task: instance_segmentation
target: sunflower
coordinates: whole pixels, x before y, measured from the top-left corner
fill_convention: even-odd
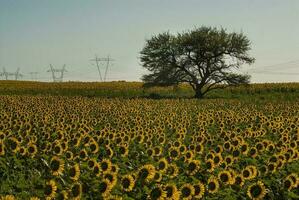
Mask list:
[[[36,155],[37,151],[37,146],[34,144],[32,143],[28,146],[27,151],[30,155],[32,158]]]
[[[150,164],[147,164],[143,166],[139,169],[138,174],[138,178],[145,181],[149,181],[153,179],[155,175],[155,170],[154,166]]]
[[[168,166],[168,162],[165,158],[162,158],[158,161],[157,168],[160,172],[166,172]]]
[[[117,174],[119,170],[119,169],[118,165],[114,164],[111,164],[111,168],[110,171],[115,174]]]
[[[194,160],[190,161],[187,165],[187,173],[191,175],[197,174],[196,173],[200,168],[200,161],[198,160]]]
[[[249,149],[248,148],[248,144],[247,143],[243,143],[243,145],[242,143],[240,149],[242,154],[246,155],[247,154]]]
[[[200,199],[204,196],[205,190],[204,184],[203,183],[199,181],[199,182],[193,185],[194,189],[194,197]]]
[[[263,183],[264,182],[259,181],[256,183],[254,183],[248,187],[247,192],[247,194],[250,199],[257,200],[263,199],[266,194],[266,189]]]
[[[79,179],[80,173],[80,167],[78,163],[77,163],[69,169],[69,176],[73,181],[77,181]]]
[[[97,177],[101,175],[101,169],[100,164],[96,163],[94,167],[93,168],[93,172]]]
[[[151,157],[153,156],[154,152],[155,151],[151,148],[148,148],[147,151],[146,151],[148,156]]]
[[[79,158],[84,161],[86,161],[88,158],[88,154],[86,150],[87,149],[82,149],[79,153]]]
[[[81,199],[82,191],[82,185],[79,183],[74,183],[72,187],[71,188],[70,192],[72,197],[73,197],[74,200],[78,200]]]
[[[283,185],[285,189],[289,191],[292,190],[292,189],[294,186],[293,180],[290,178],[288,177],[283,180]]]
[[[186,151],[185,156],[188,161],[192,160],[194,156],[193,152],[191,150],[187,150],[189,151]]]
[[[245,167],[251,171],[251,179],[255,178],[258,174],[259,172],[256,166],[252,165],[247,165],[249,166]]]
[[[163,147],[157,146],[153,148],[154,154],[156,156],[160,156],[162,152],[162,148]]]
[[[16,200],[16,197],[13,195],[6,195],[2,197],[1,195],[0,198],[2,200]]]
[[[271,143],[272,144],[269,144],[266,148],[267,150],[271,152],[274,151],[275,147],[275,145]]]
[[[19,152],[22,156],[25,156],[27,153],[27,149],[24,147],[20,147]],[[0,149],[0,151],[1,151],[1,150]]]
[[[56,182],[53,180],[51,180],[47,182],[45,187],[44,189],[44,193],[46,197],[46,199],[54,199],[56,195],[57,187]]]
[[[180,198],[180,193],[175,184],[167,184],[165,187],[166,195],[166,199],[175,200],[179,200]]]
[[[207,184],[207,189],[209,193],[213,194],[217,192],[219,188],[219,183],[217,179],[213,176],[209,178]]]
[[[110,194],[111,188],[108,186],[110,186],[110,182],[107,180],[105,179],[101,181],[100,182],[98,186],[98,191],[104,198],[105,200],[105,196],[106,197]]]
[[[126,175],[122,177],[120,182],[121,186],[124,191],[129,192],[133,190],[135,183],[135,181],[132,175]]]
[[[179,150],[177,148],[173,147],[172,147],[168,150],[170,158],[173,160],[177,160],[179,158],[180,154]]]
[[[235,177],[235,183],[233,184],[240,186],[241,188],[244,184],[244,179],[242,175],[238,175],[236,176]]]
[[[195,152],[199,154],[203,153],[204,148],[203,144],[199,143],[201,144],[197,144],[195,147]]]
[[[252,175],[252,171],[250,169],[246,168],[244,170],[243,168],[241,175],[242,173],[242,177],[246,180],[247,180],[251,179]]]
[[[299,183],[298,175],[296,173],[292,173],[288,175],[287,178],[290,178],[292,180],[294,187],[297,187]]]
[[[215,168],[215,165],[213,160],[212,159],[208,159],[205,163],[206,163],[206,170],[209,172],[213,172]]]
[[[110,160],[106,159],[104,159],[99,163],[101,171],[104,172],[110,171],[111,169],[112,164]]]
[[[222,154],[215,154],[213,158],[212,158],[214,162],[215,165],[218,166],[222,163],[223,159],[221,155]]]
[[[283,184],[285,186],[283,187],[289,191],[292,190],[292,189],[297,187],[299,182],[298,183],[298,178],[297,174],[293,173],[289,175],[284,179]]]
[[[89,149],[92,154],[96,154],[99,150],[99,146],[97,142],[95,140],[91,140],[93,141],[88,144]]]
[[[215,152],[218,153],[220,153],[220,155],[223,151],[223,147],[221,145],[217,145],[216,149],[215,147]]]
[[[226,170],[222,171],[218,174],[218,177],[219,181],[225,185],[231,184],[235,181],[234,180],[230,172]]]
[[[156,171],[153,179],[154,179],[155,182],[161,182],[162,178],[163,178],[162,174],[158,171]]]
[[[274,173],[275,172],[277,167],[276,164],[277,163],[269,163],[267,166],[267,171],[270,173]]]
[[[157,186],[156,187],[152,189],[149,195],[150,197],[150,199],[155,200],[161,200],[165,199],[167,195],[166,192],[161,188],[163,187]]]
[[[232,144],[228,141],[223,144],[223,148],[228,151],[229,151],[232,146]]]
[[[93,169],[94,167],[97,163],[96,159],[92,159],[94,158],[90,159],[87,161],[87,165],[89,169]]]
[[[127,157],[129,151],[127,146],[125,145],[121,145],[118,147],[118,151],[122,158],[123,157]]]
[[[58,142],[58,143],[54,145],[52,149],[54,152],[54,154],[58,155],[62,155],[63,151],[63,148],[60,142]]]
[[[173,178],[177,176],[179,171],[179,170],[176,164],[174,163],[170,164],[169,163],[166,173],[170,176],[168,177]]]
[[[186,183],[184,184],[180,187],[180,191],[181,197],[183,200],[188,200],[193,198],[191,197],[195,194],[195,190],[193,186],[194,185],[188,184],[190,183]]]
[[[59,192],[57,196],[57,200],[65,200],[69,199],[69,193],[67,191],[63,190]]]
[[[257,147],[251,147],[248,153],[252,158],[255,158],[256,157],[258,152],[256,148]]]
[[[229,166],[233,164],[234,160],[233,156],[229,155],[225,157],[224,162],[225,162],[227,166]]]
[[[111,147],[110,146],[106,146],[105,152],[106,150],[106,155],[110,158],[112,158],[114,153]]]
[[[50,167],[52,171],[52,174],[55,176],[61,175],[63,173],[64,169],[64,161],[58,157],[57,156],[53,156],[50,162]]]
[[[12,152],[16,153],[19,149],[19,143],[18,139],[14,137],[9,137],[7,141],[8,141],[7,147],[11,149]]]
[[[1,140],[0,141],[0,156],[4,156],[5,154],[4,142]]]
[[[110,183],[109,187],[112,188],[116,185],[117,179],[116,173],[115,175],[113,172],[106,172],[103,174],[103,178],[109,181]]]

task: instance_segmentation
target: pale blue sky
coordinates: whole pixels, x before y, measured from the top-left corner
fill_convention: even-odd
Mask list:
[[[51,74],[47,72],[50,63],[60,68],[64,63],[68,71],[65,75],[65,80],[95,81],[100,79],[96,68],[89,60],[96,54],[102,58],[109,54],[116,60],[108,73],[108,80],[137,80],[146,72],[140,65],[138,57],[140,51],[145,44],[145,40],[156,34],[166,31],[174,33],[204,25],[209,26],[223,27],[230,31],[244,32],[252,42],[252,48],[251,55],[256,58],[256,62],[251,67],[244,66],[243,71],[252,74],[252,82],[280,82],[299,81],[299,0],[293,0],[161,0],[53,0],[0,0],[0,71],[4,66],[7,71],[13,72],[19,67],[24,75],[24,79],[31,79],[30,72],[38,71],[37,79],[43,81],[51,81]]]

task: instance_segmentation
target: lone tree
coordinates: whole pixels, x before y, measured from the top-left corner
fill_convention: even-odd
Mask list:
[[[255,59],[247,54],[250,49],[250,41],[243,33],[227,33],[225,29],[218,29],[210,27],[201,27],[193,30],[175,35],[165,32],[157,35],[146,41],[146,44],[140,53],[141,55],[141,62],[144,67],[152,73],[143,76],[142,79],[145,83],[144,86],[165,86],[176,85],[179,83],[189,83],[195,92],[195,98],[202,98],[208,92],[212,90],[234,85],[249,83],[250,76],[234,73],[243,63],[252,64]]]

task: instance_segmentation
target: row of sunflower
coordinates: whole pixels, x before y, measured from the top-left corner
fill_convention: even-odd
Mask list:
[[[277,103],[269,103],[264,105],[246,104],[236,100],[220,100],[198,101],[189,99],[181,100],[106,99],[76,97],[26,96],[0,96],[0,199],[201,199],[290,199],[299,197],[299,150],[299,105],[293,102]]]

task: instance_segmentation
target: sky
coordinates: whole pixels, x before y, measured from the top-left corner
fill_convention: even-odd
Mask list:
[[[15,72],[19,67],[24,80],[52,81],[52,74],[48,72],[50,63],[55,68],[61,68],[65,63],[67,71],[64,75],[64,81],[100,81],[99,74],[92,60],[95,56],[104,57],[109,56],[114,59],[107,73],[107,81],[120,80],[139,81],[142,75],[148,73],[141,65],[139,58],[139,53],[145,45],[146,39],[150,39],[153,35],[168,31],[174,34],[202,26],[211,26],[219,28],[223,27],[229,32],[242,32],[250,39],[252,50],[248,53],[256,59],[255,63],[249,66],[243,66],[241,72],[251,74],[251,82],[299,82],[299,0],[293,0],[183,0],[64,0],[0,0],[0,71],[4,68],[10,72]],[[99,66],[103,75],[105,68],[104,63]],[[29,74],[37,71],[36,75]],[[4,79],[3,75],[0,79]]]

